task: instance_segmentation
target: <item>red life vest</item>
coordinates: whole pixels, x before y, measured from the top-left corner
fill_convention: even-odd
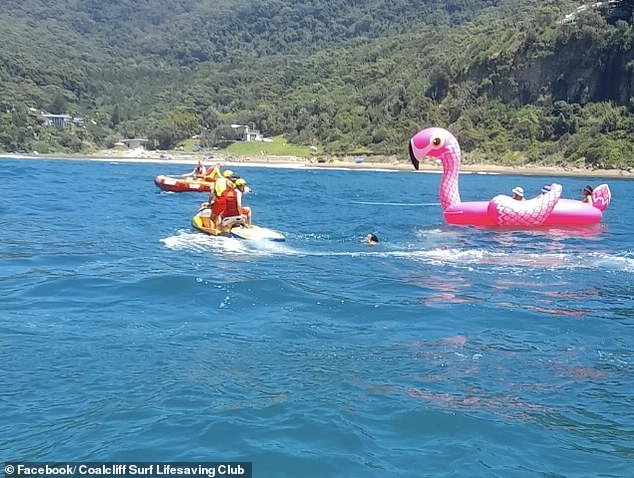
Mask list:
[[[223,214],[222,212],[223,217],[241,216],[241,214],[238,208],[237,193],[234,188],[227,188],[222,196],[226,199],[226,204]]]

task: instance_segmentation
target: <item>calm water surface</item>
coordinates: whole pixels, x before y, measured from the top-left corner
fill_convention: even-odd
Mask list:
[[[634,452],[634,241],[632,237],[634,182],[609,180],[614,199],[600,227],[520,231],[448,226],[443,223],[437,196],[439,175],[422,173],[233,168],[250,182],[254,192],[246,197],[258,224],[284,232],[287,243],[251,243],[205,236],[191,230],[190,220],[205,195],[161,193],[151,182],[156,174],[183,174],[190,166],[5,159],[0,161],[0,454],[1,460],[161,460],[251,460],[256,477],[515,476],[632,476]],[[529,196],[556,178],[467,175],[460,177],[463,200],[485,199],[521,184]],[[566,197],[578,197],[586,180],[560,177]],[[374,230],[383,241],[376,247],[363,246],[360,238]]]

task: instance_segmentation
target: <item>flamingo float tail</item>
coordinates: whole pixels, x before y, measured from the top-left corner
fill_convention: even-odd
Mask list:
[[[602,211],[604,211],[609,206],[611,199],[611,192],[607,184],[600,184],[594,188],[592,195],[593,206]]]

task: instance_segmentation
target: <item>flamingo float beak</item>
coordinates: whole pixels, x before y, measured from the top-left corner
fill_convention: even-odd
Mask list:
[[[419,170],[419,166],[420,164],[419,160],[415,157],[411,141],[410,140],[409,147],[409,153],[410,159],[413,165],[416,170]]]

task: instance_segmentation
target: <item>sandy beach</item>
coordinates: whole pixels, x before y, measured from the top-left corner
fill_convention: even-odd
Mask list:
[[[202,158],[207,166],[217,163],[227,166],[239,167],[315,168],[382,171],[407,171],[416,172],[408,160],[394,157],[378,160],[369,158],[359,163],[350,158],[304,158],[285,156],[239,156],[216,153],[211,157],[205,154],[193,153],[135,150],[103,150],[96,153],[88,154],[21,155],[0,153],[0,157],[22,159],[40,160],[45,159],[119,162],[158,163],[192,165]],[[620,169],[592,169],[584,168],[530,165],[514,167],[492,164],[461,164],[461,173],[470,174],[488,174],[542,176],[555,176],[601,178],[615,178],[630,179],[634,178],[634,172]],[[420,172],[442,173],[442,165],[431,158],[420,164]]]

